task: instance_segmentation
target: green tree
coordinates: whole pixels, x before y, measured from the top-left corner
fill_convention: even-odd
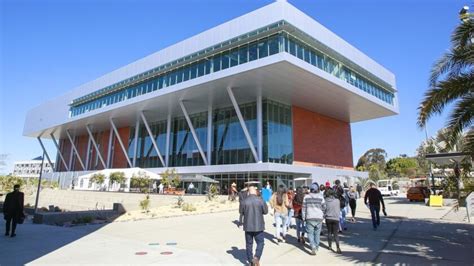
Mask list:
[[[120,187],[124,184],[126,180],[125,173],[120,171],[116,171],[118,172],[114,172],[110,173],[109,178],[109,187],[115,183],[119,184],[120,186]]]
[[[384,171],[385,169],[386,160],[387,154],[385,150],[380,148],[374,148],[376,149],[371,149],[364,153],[359,159],[357,164],[356,169],[360,171],[366,171],[370,170],[370,166],[375,165],[377,165],[377,169],[380,171]]]
[[[92,175],[90,179],[90,182],[94,183],[98,185],[99,185],[99,187],[105,182],[105,178],[106,178],[104,174],[100,173],[96,173]]]
[[[148,193],[152,181],[148,175],[145,173],[147,172],[139,171],[136,175],[134,174],[131,179],[131,187],[133,187],[137,188],[143,193]]]
[[[371,165],[370,165],[368,170],[369,172],[369,179],[375,182],[379,180],[386,179],[387,177],[386,172],[380,169],[378,164],[373,164]]]
[[[429,83],[429,88],[425,95],[418,110],[418,127],[423,128],[432,116],[441,114],[447,106],[452,104],[453,107],[449,114],[446,126],[447,145],[454,146],[459,135],[465,133],[465,143],[462,150],[474,155],[474,128],[473,124],[474,118],[474,47],[473,43],[474,35],[474,21],[470,16],[458,25],[451,37],[451,48],[436,62],[432,68]]]
[[[180,181],[180,178],[175,168],[172,169],[168,169],[164,171],[164,172],[160,174],[161,178],[161,183],[166,187],[175,186],[175,187],[179,185]]]
[[[396,157],[398,158],[393,158],[388,161],[386,165],[386,171],[389,177],[404,177],[411,176],[415,175],[418,171],[419,169],[417,161],[415,158],[403,157]]]
[[[430,171],[430,162],[426,159],[426,155],[428,154],[432,154],[436,152],[436,147],[435,147],[433,139],[428,139],[427,141],[423,141],[417,149],[416,152],[416,159],[419,166],[419,168],[422,174],[428,175]]]
[[[7,175],[3,176],[0,176],[0,191],[6,192],[10,192],[14,190],[13,189],[14,185],[18,184],[22,187],[25,183],[25,180],[19,177],[11,175]]]

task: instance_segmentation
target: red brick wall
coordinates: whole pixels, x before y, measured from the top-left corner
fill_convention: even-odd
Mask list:
[[[88,144],[88,135],[83,135],[81,136],[77,136],[76,139],[75,145],[81,159],[84,164],[85,167],[86,165],[86,156]],[[76,155],[75,154],[73,170],[76,171],[83,171],[83,169]]]
[[[70,153],[72,148],[71,147],[69,140],[70,139],[61,139],[63,140],[59,140],[60,151],[67,164],[69,164]],[[61,158],[57,158],[59,159],[57,163],[59,166],[58,171],[60,172],[67,171],[67,170],[64,166],[63,162],[62,162]]]
[[[114,141],[114,146],[113,157],[112,168],[128,168],[128,163],[126,158],[123,152],[119,142],[117,138],[115,136]],[[128,150],[128,144],[130,133],[130,127],[126,127],[122,128],[119,128],[118,131],[121,139],[124,145],[126,150]]]
[[[293,130],[294,162],[302,162],[347,167],[353,167],[352,153],[351,130],[349,123],[337,120],[299,107],[292,106]]]
[[[101,139],[96,141],[100,142],[100,149],[99,147],[100,153],[106,164],[107,164],[107,160],[108,150],[109,141],[110,131],[108,130],[102,132]],[[99,162],[98,169],[103,169],[103,166],[101,162]]]

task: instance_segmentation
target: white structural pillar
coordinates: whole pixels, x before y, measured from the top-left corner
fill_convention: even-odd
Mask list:
[[[257,97],[257,143],[258,159],[259,157],[258,162],[262,162],[263,160],[263,106],[262,99],[261,90],[259,89]]]
[[[89,135],[88,138],[88,142],[86,154],[86,159],[85,166],[87,171],[90,167],[89,165],[90,159],[90,155],[91,143],[91,139]]]
[[[241,112],[234,95],[232,91],[231,87],[227,87],[227,90],[232,103],[234,107],[236,113],[240,122],[240,124],[243,130],[250,148],[254,157],[255,161],[258,162],[259,160],[256,150],[248,130]]]
[[[58,154],[67,172],[68,170],[69,172],[69,168],[60,150],[60,148],[58,144],[56,139],[55,138],[53,133],[50,134],[50,135],[56,148],[58,152]],[[56,168],[59,169],[59,167]]]
[[[54,172],[54,170],[53,165],[50,159],[49,155],[46,150],[41,139],[41,135],[37,137],[38,140],[43,150],[44,154],[45,156],[46,154],[46,157],[50,165]]]
[[[133,167],[133,165],[130,160],[128,156],[127,150],[126,150],[124,145],[120,137],[118,130],[115,125],[112,118],[110,118],[110,122],[116,137],[119,143],[127,161],[130,167]]]
[[[200,143],[191,120],[188,114],[182,101],[183,100],[179,100],[179,104],[180,104],[182,110],[188,125],[191,131],[193,137],[195,141],[201,156],[205,164],[205,165],[209,165],[207,159]]]
[[[210,103],[209,101],[208,110],[208,114],[207,119],[208,119],[207,138],[207,160],[211,165],[212,159],[211,161],[212,149],[212,125],[213,127],[212,120],[213,113],[212,110],[213,110],[211,101]]]
[[[71,147],[70,149],[69,160],[68,165],[69,169],[72,169],[72,163],[74,156],[73,158],[74,154],[74,151]]]
[[[97,144],[90,129],[89,125],[86,125],[86,129],[89,135],[89,137],[93,145],[100,160],[105,170],[107,167],[107,166],[101,154]]]
[[[167,126],[166,141],[166,167],[169,167],[170,148],[171,132],[171,111],[168,112],[167,122]]]
[[[140,124],[140,120],[137,118],[134,136],[134,147],[133,166],[136,167],[137,158],[138,142],[138,137]]]
[[[113,134],[113,130],[111,126],[109,134],[108,148],[107,153],[107,167],[110,168],[111,168],[111,164],[112,148]]]
[[[74,152],[75,153],[80,164],[84,171],[85,170],[86,170],[85,166],[81,158],[80,159],[80,154],[79,154],[72,138],[68,130],[66,130],[66,134],[67,134],[69,141],[70,139],[71,146]]]
[[[152,142],[153,147],[154,147],[161,162],[163,166],[166,166],[165,161],[164,161],[160,151],[157,144],[154,135],[153,137],[153,133],[150,128],[145,116],[143,112],[141,112],[140,115],[142,119],[149,136]]]

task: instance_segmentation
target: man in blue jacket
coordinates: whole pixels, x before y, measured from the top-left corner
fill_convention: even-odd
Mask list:
[[[263,252],[264,244],[264,229],[265,231],[264,215],[268,213],[268,209],[267,204],[263,201],[261,197],[257,196],[257,189],[253,186],[248,187],[248,195],[242,202],[239,207],[240,217],[239,225],[243,225],[243,229],[245,232],[246,248],[247,258],[251,266],[259,266],[259,262]],[[254,238],[257,245],[255,255],[253,255],[253,244]]]

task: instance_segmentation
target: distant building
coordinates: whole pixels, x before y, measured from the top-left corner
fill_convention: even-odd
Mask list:
[[[41,166],[42,158],[41,156],[31,160],[14,162],[14,166],[13,175],[16,176],[24,178],[39,178],[40,170],[41,172]],[[45,159],[43,166],[43,173],[49,173],[53,172],[54,162],[53,164],[53,168]]]

